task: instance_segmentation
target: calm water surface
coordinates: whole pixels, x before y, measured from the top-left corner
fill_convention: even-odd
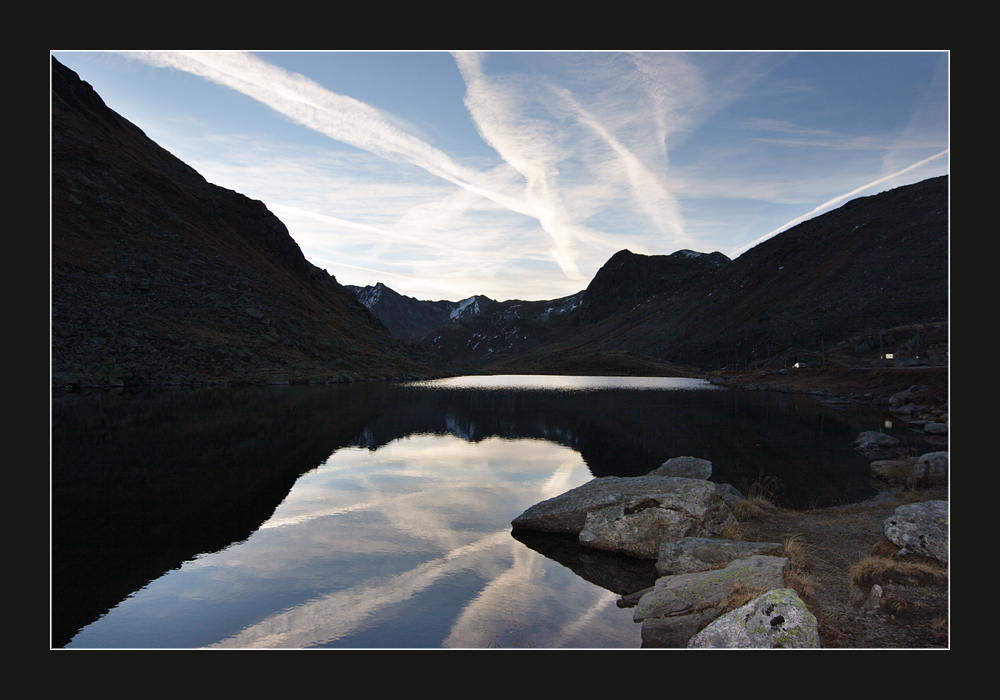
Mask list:
[[[899,431],[881,411],[825,406],[807,397],[717,389],[699,380],[572,377],[472,377],[404,385],[365,384],[342,387],[281,387],[59,397],[53,401],[53,645],[74,648],[341,648],[639,647],[641,627],[614,601],[655,581],[654,565],[580,548],[571,538],[511,536],[510,521],[533,504],[603,475],[642,475],[672,456],[691,455],[713,460],[713,479],[743,488],[763,476],[779,486],[778,499],[793,506],[857,500],[872,495],[864,460],[849,445],[861,430]]]

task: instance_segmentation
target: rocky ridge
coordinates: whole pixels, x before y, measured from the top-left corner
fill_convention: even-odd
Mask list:
[[[400,294],[380,282],[373,286],[345,285],[376,318],[382,322],[393,337],[406,342],[412,342],[443,326],[459,322],[477,315],[489,308],[495,301],[483,295],[478,295],[456,302],[444,300],[434,301],[424,301]]]
[[[786,230],[732,260],[721,254],[682,250],[669,255],[639,255],[624,249],[612,256],[582,293],[552,302],[503,302],[468,323],[459,324],[414,342],[447,358],[490,372],[524,370],[570,358],[615,352],[708,371],[745,369],[798,354],[821,363],[831,348],[848,342],[865,367],[876,366],[896,346],[895,361],[944,366],[947,347],[926,337],[889,340],[899,329],[948,324],[948,177],[943,176],[847,202],[844,206]],[[564,308],[563,313],[544,315],[548,307]]]

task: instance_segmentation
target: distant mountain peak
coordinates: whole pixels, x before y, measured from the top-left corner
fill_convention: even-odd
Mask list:
[[[457,302],[445,300],[435,301],[423,301],[399,293],[379,281],[376,285],[363,287],[348,285],[347,287],[364,306],[386,326],[392,336],[400,340],[411,342],[443,326],[457,323],[479,314],[493,304],[494,300],[482,295],[475,295]]]
[[[723,254],[717,251],[710,253],[706,253],[695,251],[688,249],[681,249],[672,254],[672,257],[676,257],[701,260],[708,259],[717,260],[719,263],[724,262],[729,260],[729,258]]]

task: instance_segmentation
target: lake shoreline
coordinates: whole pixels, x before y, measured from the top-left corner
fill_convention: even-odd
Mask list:
[[[836,400],[877,404],[887,404],[892,395],[916,385],[924,385],[930,389],[928,403],[941,404],[947,403],[949,391],[949,368],[942,366],[925,366],[882,368],[861,368],[831,366],[811,368],[749,371],[740,373],[724,372],[708,372],[703,377],[715,384],[735,388],[811,394],[822,400]]]
[[[748,535],[759,542],[791,537],[805,545],[812,563],[812,574],[817,590],[810,605],[820,622],[820,631],[824,648],[945,648],[949,646],[949,611],[947,575],[944,585],[894,585],[891,599],[876,611],[861,610],[852,599],[851,582],[852,568],[872,555],[892,558],[898,550],[884,536],[883,523],[899,505],[934,500],[949,501],[948,485],[918,490],[881,484],[879,493],[864,502],[799,511],[776,509],[746,523]],[[917,424],[922,415],[932,415],[948,424],[949,393],[949,368],[936,365],[882,368],[811,367],[741,373],[711,372],[709,381],[734,388],[809,394],[826,403],[858,403],[889,406],[893,396],[917,386],[925,389],[918,411],[895,414],[904,422]],[[947,442],[938,449],[949,450]]]

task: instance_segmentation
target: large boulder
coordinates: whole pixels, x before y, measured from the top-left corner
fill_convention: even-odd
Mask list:
[[[944,485],[948,483],[949,460],[949,455],[948,451],[940,451],[923,454],[917,460],[915,466],[915,470],[920,479],[928,485]]]
[[[687,456],[682,456],[669,459],[658,468],[649,473],[653,475],[674,476],[706,480],[710,478],[712,473],[712,463],[708,460]]]
[[[512,521],[512,528],[550,532],[580,534],[588,525],[588,516],[593,514],[587,536],[588,545],[613,551],[616,547],[612,543],[633,532],[648,530],[651,522],[672,523],[672,531],[678,533],[677,537],[717,534],[728,525],[735,524],[735,519],[713,482],[679,477],[646,475],[637,477],[600,477],[560,495],[533,505]],[[659,541],[648,557],[655,558]]]
[[[924,403],[929,393],[928,387],[923,385],[914,385],[905,390],[894,394],[890,397],[889,402],[891,409],[896,409],[905,406],[909,404]]]
[[[891,460],[877,460],[871,463],[870,470],[873,477],[879,480],[894,484],[904,485],[908,487],[946,485],[948,481],[948,451],[942,451],[924,454],[917,458],[911,458]]]
[[[949,539],[949,510],[947,501],[937,500],[898,506],[890,517],[883,522],[883,532],[890,541],[905,550],[936,559],[944,563],[948,563]]]
[[[719,617],[689,640],[688,648],[820,648],[817,620],[794,591],[786,587],[769,591],[745,605]]]
[[[746,500],[746,496],[741,492],[730,484],[728,483],[714,483],[714,487],[717,494],[723,498],[728,505],[738,501]]]
[[[761,555],[754,555],[731,562],[725,568],[659,578],[652,589],[641,597],[633,613],[633,620],[643,624],[642,633],[643,647],[684,647],[692,636],[721,614],[726,599],[732,589],[738,586],[765,591],[785,587],[784,573],[789,564],[789,558]]]
[[[738,523],[723,499],[715,493],[707,481],[702,488],[687,487],[681,490],[628,500],[624,503],[599,509],[588,514],[579,536],[580,543],[586,546],[645,559],[657,559],[661,544],[676,541],[685,537],[702,535],[717,536]]]
[[[912,458],[906,458],[902,459],[882,459],[871,462],[870,469],[871,476],[875,479],[881,481],[891,484],[907,484],[913,480],[915,460]]]

